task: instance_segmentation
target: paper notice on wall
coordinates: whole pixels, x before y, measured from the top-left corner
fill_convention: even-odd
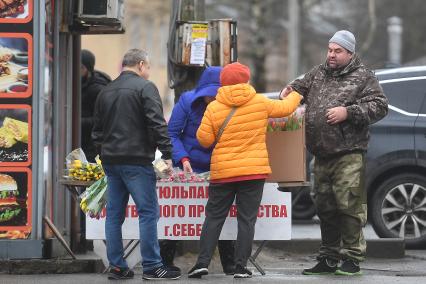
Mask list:
[[[200,39],[193,39],[192,42],[190,60],[190,64],[199,65],[204,65],[205,58],[206,44],[206,39],[198,38]]]
[[[191,47],[190,64],[199,65],[204,65],[205,60],[206,48],[208,33],[208,24],[193,24],[192,26],[191,43]]]

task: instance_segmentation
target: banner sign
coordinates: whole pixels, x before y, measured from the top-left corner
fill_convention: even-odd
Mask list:
[[[33,0],[0,0],[0,239],[26,239],[31,236],[32,228],[32,175],[31,171],[32,165],[32,133],[33,80]]]
[[[160,218],[158,224],[158,239],[186,240],[195,240],[199,239],[205,217],[205,208],[208,198],[208,183],[165,183],[159,182],[157,185],[157,192],[160,209]],[[259,208],[254,240],[287,240],[291,239],[291,193],[277,191],[277,184],[273,183],[266,183],[264,188],[263,197]],[[137,210],[133,200],[130,198],[126,211],[126,218],[122,228],[123,239],[139,239],[139,226]],[[86,239],[105,239],[105,220],[106,214],[104,209],[99,220],[86,216]],[[237,231],[237,214],[236,205],[233,204],[224,225],[220,239],[227,239],[232,240],[236,239]]]

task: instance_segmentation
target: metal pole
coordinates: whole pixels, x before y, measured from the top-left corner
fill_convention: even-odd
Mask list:
[[[402,42],[402,33],[403,31],[402,22],[401,18],[395,16],[388,19],[388,27],[387,29],[389,38],[388,49],[388,53],[389,59],[388,57],[389,64],[395,65],[399,65],[401,64]]]
[[[33,173],[32,190],[33,188],[32,198],[33,202],[32,219],[32,231],[31,238],[41,240],[43,237],[43,229],[42,218],[44,214],[44,173],[43,169],[44,161],[44,100],[42,99],[44,95],[44,84],[45,44],[45,37],[44,26],[45,22],[44,11],[45,1],[41,0],[36,2],[34,6],[34,31],[33,35],[34,45],[33,52],[34,56],[33,67],[33,115],[34,119],[33,124],[33,141],[32,145],[33,165],[32,169]]]
[[[81,146],[80,139],[81,141],[81,79],[80,75],[81,55],[81,35],[72,35],[72,77],[71,79],[73,83],[72,96],[72,132],[72,145],[73,149],[77,148]]]
[[[72,128],[72,148],[75,149],[81,147],[81,77],[80,73],[81,57],[81,35],[73,35],[72,38],[72,79]],[[71,198],[71,248],[76,250],[81,248],[81,226],[80,217],[81,212],[79,207],[79,203],[75,200]]]
[[[290,81],[297,77],[299,73],[300,57],[300,15],[299,4],[298,0],[290,0],[288,10],[289,23],[288,38],[288,81]]]

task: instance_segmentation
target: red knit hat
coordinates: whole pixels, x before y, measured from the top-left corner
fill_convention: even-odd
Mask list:
[[[221,86],[233,85],[242,83],[246,83],[249,81],[250,77],[250,69],[246,66],[237,62],[235,62],[225,66],[222,70],[220,74],[220,80]]]

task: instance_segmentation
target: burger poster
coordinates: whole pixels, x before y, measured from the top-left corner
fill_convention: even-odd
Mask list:
[[[0,33],[0,98],[26,98],[31,96],[32,84],[32,40],[30,34],[18,33]],[[1,3],[4,0],[0,0]]]
[[[0,23],[27,23],[32,20],[33,14],[33,0],[0,0]]]
[[[31,162],[31,107],[28,105],[4,105],[0,104],[0,167],[7,166],[29,166]]]
[[[0,239],[23,239],[28,238],[31,230],[31,171],[26,168],[0,168]]]

